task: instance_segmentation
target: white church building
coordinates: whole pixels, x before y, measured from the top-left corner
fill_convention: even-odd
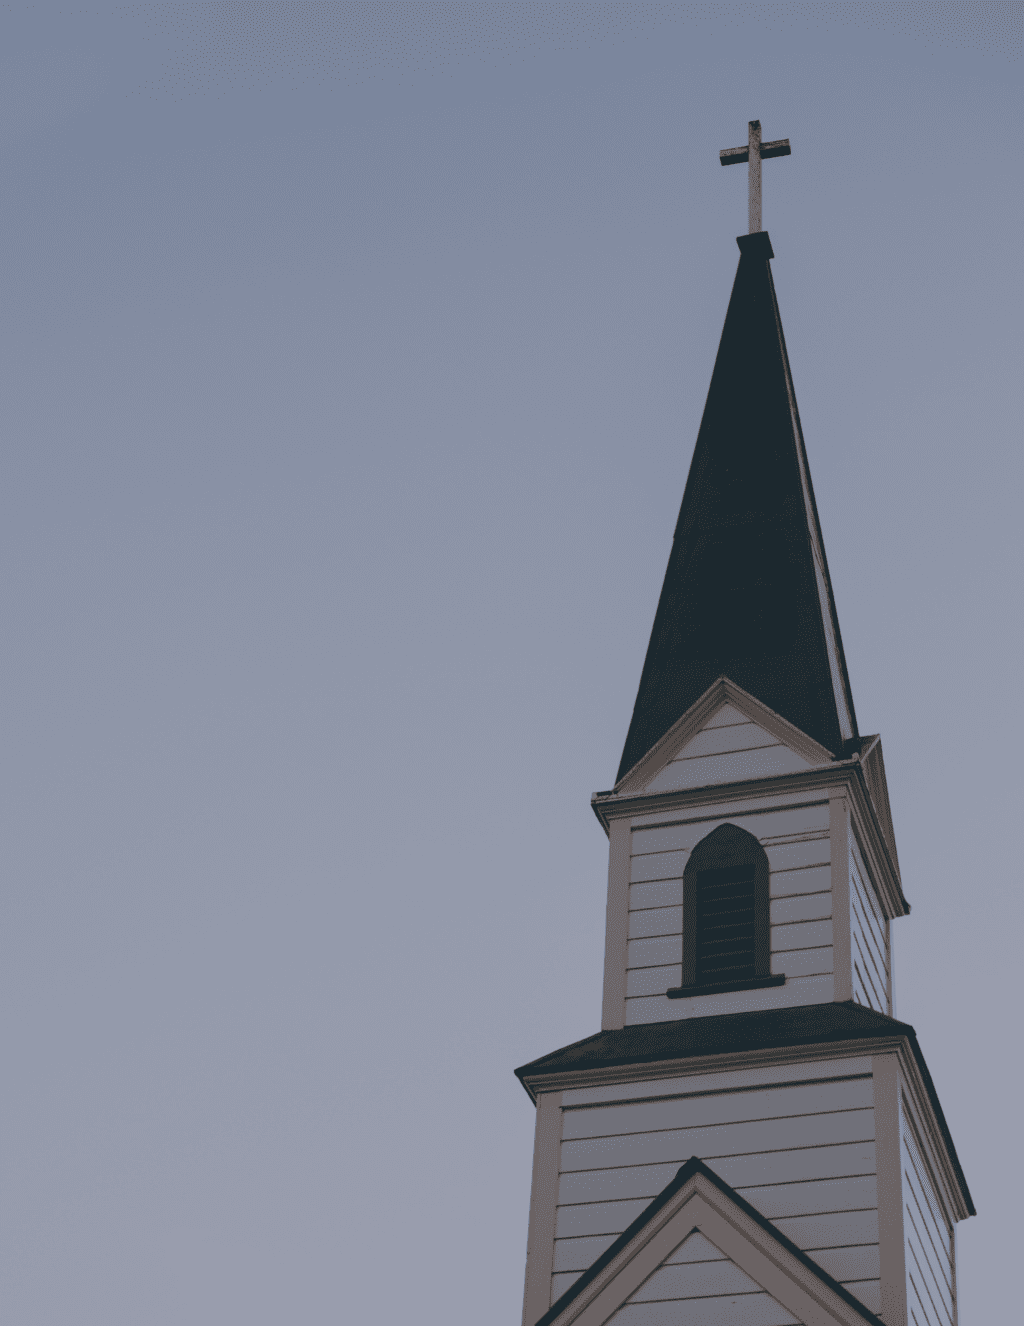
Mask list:
[[[740,259],[617,781],[592,801],[610,846],[601,1031],[515,1070],[537,1109],[523,1326],[878,1326],[957,1326],[956,1225],[975,1209],[914,1028],[893,1018],[890,925],[911,911],[903,893],[880,739],[859,732],[770,265],[772,247],[760,224],[760,180],[751,233],[739,238]]]

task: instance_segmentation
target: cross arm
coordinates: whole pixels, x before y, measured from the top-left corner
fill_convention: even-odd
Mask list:
[[[790,143],[789,138],[760,143],[760,155],[762,159],[791,155]],[[742,147],[720,150],[720,161],[722,165],[747,163],[749,159],[749,146],[745,143]]]

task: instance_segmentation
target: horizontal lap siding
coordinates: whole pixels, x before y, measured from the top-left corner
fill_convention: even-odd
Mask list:
[[[748,720],[732,724],[709,726],[692,738],[647,786],[646,792],[657,792],[710,785],[792,772],[809,767],[808,762],[758,725]]]
[[[797,1320],[764,1291],[753,1294],[696,1299],[683,1302],[677,1301],[628,1304],[619,1309],[609,1320],[617,1326],[706,1326],[710,1323],[727,1323],[731,1326],[792,1326]]]
[[[953,1326],[955,1315],[953,1299],[952,1234],[914,1138],[904,1102],[901,1130],[902,1181],[904,1205],[908,1307],[921,1326]]]
[[[850,855],[851,959],[855,1000],[882,1013],[891,1014],[890,983],[890,961],[888,921],[883,912],[868,878],[857,843],[851,843]]]
[[[870,1076],[840,1077],[844,1060],[788,1071],[791,1079],[775,1085],[726,1086],[742,1074],[719,1075],[725,1090],[709,1090],[707,1076],[693,1080],[698,1092],[649,1099],[606,1101],[610,1087],[572,1094],[564,1111],[554,1266],[561,1293],[637,1217],[692,1155],[699,1155],[711,1169],[869,1305],[877,1300],[878,1240],[874,1134],[873,1088]],[[686,1079],[646,1085],[648,1092],[677,1087]],[[794,1075],[825,1075],[825,1081],[792,1081]],[[856,1072],[864,1061],[850,1060],[844,1064]]]
[[[626,1025],[767,1007],[787,1007],[832,1000],[834,994],[828,823],[828,807],[823,803],[722,819],[634,829],[629,892],[629,938],[627,948]],[[772,974],[786,974],[786,985],[765,990],[701,996],[669,1001],[663,996],[682,981],[682,876],[690,852],[717,824],[731,822],[757,835],[765,847],[770,865]]]

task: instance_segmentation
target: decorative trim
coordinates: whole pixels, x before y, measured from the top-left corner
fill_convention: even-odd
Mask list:
[[[900,1056],[898,1051],[872,1056],[878,1199],[880,1273],[880,1314],[888,1326],[907,1326],[905,1250],[903,1216],[901,1139],[900,1134]]]
[[[784,985],[786,978],[784,973],[716,984],[702,985],[697,984],[672,988],[666,991],[666,996],[670,999],[678,999],[710,994],[760,989]]]
[[[539,1098],[536,1121],[524,1294],[523,1326],[531,1326],[549,1309],[557,1210],[562,1125],[561,1090],[545,1091]]]
[[[628,820],[617,820],[611,827],[610,834],[606,918],[605,957],[601,1030],[614,1030],[624,1027],[628,955],[631,830]]]
[[[830,788],[830,842],[833,948],[834,1001],[845,1002],[853,999],[850,880],[849,808],[845,788]]]
[[[698,733],[725,703],[733,706],[803,758],[814,764],[831,763],[833,754],[794,725],[723,675],[717,679],[691,707],[672,726],[634,767],[620,778],[613,792],[617,795],[640,792],[670,761],[675,751]]]

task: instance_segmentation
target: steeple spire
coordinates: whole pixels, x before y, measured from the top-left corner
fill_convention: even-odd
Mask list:
[[[741,255],[618,776],[620,780],[722,674],[837,755],[859,734],[769,259],[774,257],[767,231],[738,238]]]

